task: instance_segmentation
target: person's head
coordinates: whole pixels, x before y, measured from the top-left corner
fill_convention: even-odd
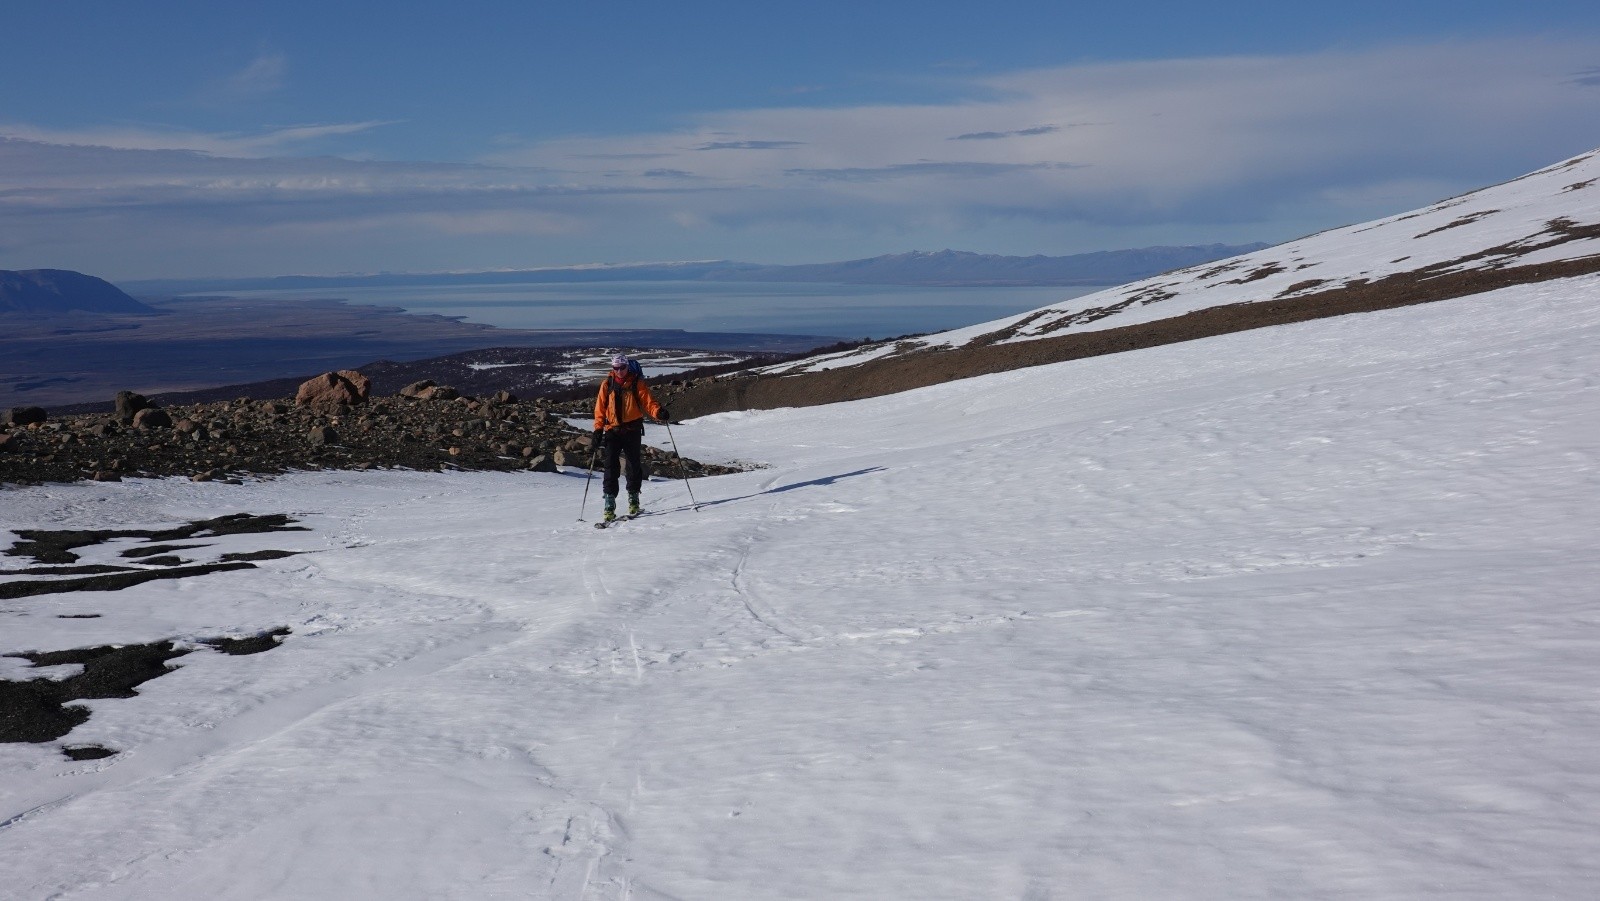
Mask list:
[[[614,356],[611,362],[611,374],[615,377],[619,379],[623,378],[627,375],[629,367],[629,360],[625,355],[619,354]]]

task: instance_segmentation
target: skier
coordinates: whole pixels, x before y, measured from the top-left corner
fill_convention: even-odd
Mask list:
[[[642,440],[645,414],[659,421],[669,422],[669,411],[655,400],[643,379],[642,369],[637,361],[620,354],[613,358],[610,371],[599,386],[594,415],[594,446],[604,448],[604,476],[602,485],[604,504],[604,522],[616,520],[616,504],[619,487],[619,471],[624,458],[627,464],[628,513],[633,516],[641,512],[639,493],[643,482]]]

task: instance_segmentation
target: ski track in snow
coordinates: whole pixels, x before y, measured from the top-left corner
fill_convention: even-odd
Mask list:
[[[713,416],[678,428],[679,443],[701,458],[760,459],[770,468],[696,482],[697,512],[679,481],[646,485],[648,516],[602,531],[577,520],[584,481],[571,475],[308,473],[238,487],[148,480],[6,491],[0,528],[164,525],[228,512],[291,513],[314,531],[213,539],[203,554],[268,547],[308,551],[254,569],[123,590],[30,598],[0,607],[0,652],[294,628],[282,647],[243,659],[196,651],[132,698],[89,701],[93,717],[60,743],[0,746],[0,894],[9,899],[517,898],[1582,898],[1600,876],[1600,734],[1597,518],[1600,279],[1588,278],[1001,374],[846,405]],[[57,745],[95,742],[121,751],[105,761],[66,762]]]

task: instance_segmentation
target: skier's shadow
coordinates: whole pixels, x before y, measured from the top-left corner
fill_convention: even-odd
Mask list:
[[[843,479],[861,476],[885,470],[884,466],[875,466],[854,471],[775,487],[751,494],[700,503],[699,508],[715,506],[745,500],[756,497],[777,494],[805,488],[831,485]]]

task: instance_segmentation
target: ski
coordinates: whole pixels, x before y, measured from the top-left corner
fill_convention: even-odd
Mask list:
[[[602,520],[594,523],[594,527],[598,529],[603,529],[610,525],[617,524],[649,514],[643,512],[636,514],[620,514],[610,521]]]

